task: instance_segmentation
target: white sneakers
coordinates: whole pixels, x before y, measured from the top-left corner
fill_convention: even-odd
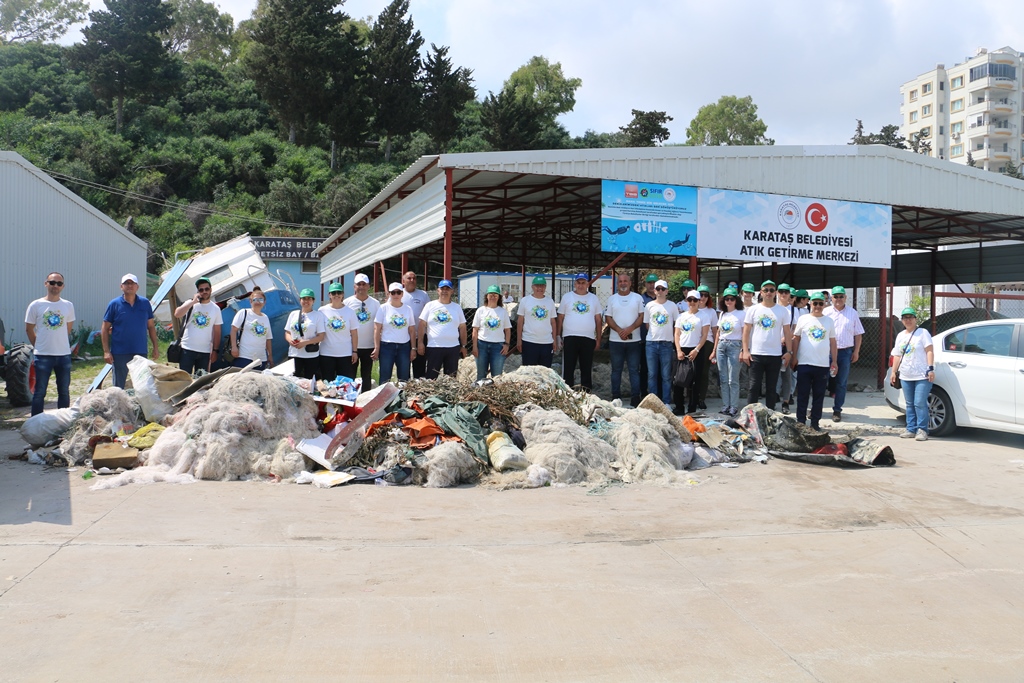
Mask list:
[[[915,437],[915,441],[928,441],[928,435],[926,431],[922,429],[919,429]]]
[[[900,438],[905,439],[912,439],[916,436],[914,432],[908,431],[904,431],[906,432],[901,433]]]

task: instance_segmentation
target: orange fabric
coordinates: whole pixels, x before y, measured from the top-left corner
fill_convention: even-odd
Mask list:
[[[682,422],[684,427],[690,433],[692,441],[697,441],[696,433],[705,432],[707,428],[701,423],[695,420],[688,415],[685,415]]]
[[[396,414],[392,414],[368,426],[366,433],[367,438],[379,430],[395,427],[399,427],[410,437],[410,447],[418,449],[424,449],[434,446],[439,436],[442,441],[462,441],[459,437],[452,435],[447,435],[432,418],[424,416],[421,409],[415,404],[409,405],[422,416],[403,419],[399,419]]]

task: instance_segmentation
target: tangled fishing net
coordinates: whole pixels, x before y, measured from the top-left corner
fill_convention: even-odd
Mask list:
[[[550,472],[554,481],[570,484],[586,481],[600,483],[609,476],[609,466],[616,458],[616,452],[608,443],[593,435],[585,428],[575,423],[565,414],[556,410],[535,409],[528,412],[522,418],[522,431],[527,445],[524,453],[531,463],[540,465]]]
[[[289,478],[305,468],[305,458],[293,448],[296,441],[318,435],[315,404],[306,392],[288,380],[258,373],[239,373],[223,377],[207,394],[190,398],[187,407],[175,416],[173,425],[162,433],[150,451],[147,465],[98,482],[92,489],[111,488],[131,483],[148,483],[158,481],[189,482],[195,479],[222,480],[246,479],[253,476]]]
[[[80,415],[71,428],[64,436],[64,452],[69,464],[81,464],[93,454],[88,442],[95,437],[102,435],[112,436],[122,424],[134,426],[142,421],[142,412],[137,402],[118,386],[86,393],[78,401]]]

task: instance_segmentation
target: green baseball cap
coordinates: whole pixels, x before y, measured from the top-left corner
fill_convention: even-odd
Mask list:
[[[195,281],[195,285],[197,288],[200,284],[204,283],[212,286],[212,284],[210,280],[206,277],[201,277]]]
[[[917,311],[912,307],[905,307],[901,312],[901,317],[908,316],[912,316],[916,318],[917,316]]]
[[[803,289],[799,289],[794,292],[794,298],[808,298],[808,294],[807,290]]]
[[[771,280],[766,280],[762,282],[761,287],[762,289],[767,286],[776,286],[775,282]]]
[[[738,296],[738,290],[734,287],[728,287],[723,291],[723,296],[731,296],[735,297]]]
[[[698,292],[710,293],[710,288],[706,285],[703,284],[697,287]]]
[[[778,291],[787,291],[792,292],[792,288],[790,285],[786,283],[782,283],[777,286]]]
[[[330,292],[328,293],[341,292],[345,291],[343,285],[339,282],[335,282],[330,285],[328,290]]]
[[[748,282],[743,284],[741,290],[748,293],[754,293],[757,291],[753,284]]]
[[[693,289],[696,286],[693,280],[688,278],[684,280],[681,287],[685,290]]]
[[[486,291],[487,294],[496,294],[500,295],[501,293],[500,287],[496,285],[489,285]]]
[[[657,282],[658,278],[659,279],[658,275],[654,273],[649,273],[646,277],[645,281],[649,283]]]
[[[809,299],[817,301],[824,301],[825,299],[824,293],[820,292],[815,292],[810,295]]]
[[[300,298],[315,298],[315,291],[309,288],[303,288],[299,294]]]
[[[846,289],[842,286],[834,286],[831,291],[832,294],[846,294]]]
[[[534,285],[545,285],[546,287],[547,282],[546,278],[541,276],[537,276],[533,278],[532,283]]]

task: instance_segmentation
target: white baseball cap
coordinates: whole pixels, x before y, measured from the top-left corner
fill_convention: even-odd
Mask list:
[[[131,281],[138,285],[138,279],[135,275],[131,273],[126,273],[121,279],[121,284]]]
[[[365,283],[369,284],[369,280],[368,275],[361,273],[355,275],[354,282],[356,284]]]
[[[663,287],[668,290],[668,285],[667,281],[663,280],[657,280],[655,283],[655,288]]]
[[[690,290],[686,295],[685,299],[693,298],[700,299],[700,292],[696,290]]]
[[[400,283],[394,282],[389,285],[388,293],[390,293],[395,291],[400,290],[404,291],[404,286]]]

